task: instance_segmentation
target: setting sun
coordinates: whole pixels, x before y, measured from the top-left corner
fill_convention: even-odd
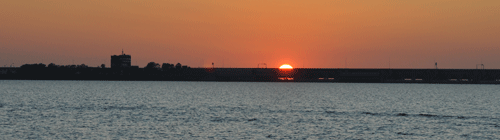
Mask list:
[[[292,69],[294,68],[290,65],[288,64],[284,64],[280,66],[279,69]]]

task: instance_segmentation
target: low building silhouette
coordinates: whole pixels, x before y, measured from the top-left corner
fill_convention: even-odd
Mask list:
[[[120,55],[112,55],[111,58],[111,68],[130,68],[131,66],[131,56],[129,55],[124,54],[122,50],[122,54]]]

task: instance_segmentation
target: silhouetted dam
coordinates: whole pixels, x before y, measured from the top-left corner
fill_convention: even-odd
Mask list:
[[[51,80],[154,80],[177,81],[236,81],[291,82],[358,82],[381,83],[449,83],[472,84],[500,84],[500,69],[341,69],[298,68],[285,70],[274,68],[208,68],[156,69],[134,68],[123,69],[103,68],[50,68],[46,67],[36,68],[11,68],[5,67],[0,69],[0,79]]]

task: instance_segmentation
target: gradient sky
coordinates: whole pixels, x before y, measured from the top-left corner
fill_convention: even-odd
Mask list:
[[[54,63],[59,65],[82,64],[97,66],[103,63],[110,67],[110,55],[120,54],[123,48],[126,54],[132,54],[132,65],[143,67],[149,62],[166,63],[179,63],[195,67],[209,67],[213,61],[217,67],[256,67],[260,63],[267,63],[268,67],[277,67],[286,62],[295,67],[334,68],[433,68],[436,60],[439,68],[474,68],[482,62],[486,68],[500,69],[500,0],[316,0],[312,1],[296,0],[2,0],[0,4],[0,66],[19,65],[29,63]]]

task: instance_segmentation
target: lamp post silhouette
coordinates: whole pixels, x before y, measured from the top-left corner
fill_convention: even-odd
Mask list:
[[[265,63],[259,63],[257,68],[260,68],[260,65],[265,65],[265,68],[267,68],[267,64]]]
[[[476,69],[478,69],[478,65],[480,65],[482,70],[483,68],[484,70],[484,64],[476,64]]]

